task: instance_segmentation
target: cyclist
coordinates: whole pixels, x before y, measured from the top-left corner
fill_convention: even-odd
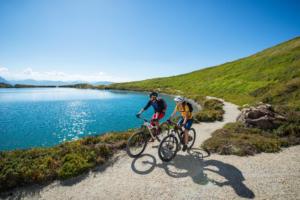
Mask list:
[[[166,108],[167,110],[167,105],[165,101],[161,98],[158,97],[158,93],[156,92],[151,92],[149,95],[150,99],[144,108],[141,109],[139,113],[137,113],[138,118],[145,110],[147,110],[151,105],[154,109],[154,113],[151,120],[151,124],[156,126],[159,127],[159,120],[163,118],[165,116]],[[156,134],[160,131],[158,129],[158,131]]]
[[[175,103],[176,101],[176,106],[174,110],[169,119],[169,120],[175,116],[177,112],[181,112],[181,116],[178,122],[178,125],[184,127],[184,142],[183,149],[181,150],[185,151],[187,149],[188,139],[188,133],[193,123],[193,119],[192,110],[193,110],[192,105],[188,102],[182,97],[180,96],[178,96],[174,98]]]

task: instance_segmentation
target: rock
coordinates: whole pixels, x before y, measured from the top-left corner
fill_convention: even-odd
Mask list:
[[[249,127],[254,127],[264,129],[272,129],[276,128],[286,120],[287,119],[283,116],[275,112],[270,104],[266,104],[260,103],[257,107],[252,106],[247,108],[243,108],[241,111],[241,114],[237,117],[237,121],[239,121],[245,124]]]

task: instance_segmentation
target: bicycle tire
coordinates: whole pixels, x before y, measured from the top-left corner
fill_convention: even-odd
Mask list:
[[[144,131],[139,131],[135,133],[128,139],[126,147],[126,151],[129,156],[133,158],[139,157],[144,151],[147,145],[148,141],[149,138],[146,135]],[[136,141],[133,140],[140,140],[141,149],[136,152],[138,153],[133,153],[133,150],[131,144],[132,144]]]
[[[189,131],[189,135],[190,135],[192,131],[192,135],[193,139],[191,144],[188,143],[188,149],[191,149],[193,146],[195,142],[196,138],[196,132],[194,128],[191,128]]]
[[[162,161],[167,162],[171,161],[176,155],[178,150],[178,139],[173,135],[169,135],[165,137],[161,142],[158,149],[158,153],[159,157]],[[170,142],[170,141],[172,142],[174,146],[173,145],[172,149],[175,149],[171,156],[167,157],[164,155],[166,155],[165,150],[166,148],[164,147],[164,143]],[[169,146],[169,144],[166,145]],[[169,148],[168,146],[167,148]]]

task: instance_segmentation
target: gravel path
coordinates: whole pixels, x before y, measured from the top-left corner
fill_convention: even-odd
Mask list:
[[[9,199],[53,199],[57,200],[76,199],[171,199],[238,199],[245,198],[268,199],[300,199],[300,146],[291,147],[275,154],[267,154],[265,153],[250,157],[225,156],[215,155],[208,156],[201,149],[194,149],[187,153],[179,152],[174,160],[169,163],[162,163],[157,154],[157,143],[148,146],[143,156],[137,159],[129,158],[123,151],[114,157],[114,161],[110,164],[86,175],[61,183],[57,181],[45,187],[39,187],[35,186],[17,190]],[[235,121],[239,111],[235,105],[225,102],[224,110],[225,110],[224,122],[204,123],[194,126],[197,132],[197,139],[194,147],[199,147],[202,142],[209,137],[212,132],[221,127],[226,123]]]

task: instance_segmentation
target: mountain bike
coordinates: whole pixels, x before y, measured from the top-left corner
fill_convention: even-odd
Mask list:
[[[126,149],[127,153],[129,156],[134,158],[140,156],[144,151],[148,143],[152,138],[153,141],[157,140],[160,142],[163,137],[169,134],[170,126],[169,128],[169,123],[165,122],[159,125],[159,127],[155,126],[152,125],[151,122],[146,119],[141,117],[142,116],[137,115],[137,118],[143,120],[143,124],[142,124],[140,129],[129,138],[127,144]]]
[[[167,162],[171,161],[176,155],[179,150],[181,149],[181,145],[184,145],[184,129],[180,126],[176,124],[176,123],[169,120],[167,122],[169,125],[171,129],[170,134],[169,134],[164,138],[162,140],[159,146],[158,150],[158,154],[161,160]],[[196,132],[194,128],[191,128],[188,133],[188,141],[187,148],[190,149],[192,148],[195,142],[196,136]]]

